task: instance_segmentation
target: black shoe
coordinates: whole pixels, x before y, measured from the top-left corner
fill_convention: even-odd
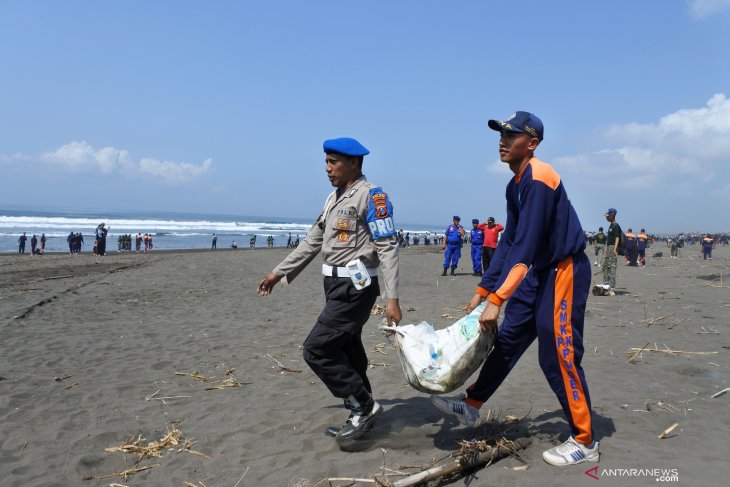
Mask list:
[[[325,432],[325,436],[336,437],[338,432],[345,426],[330,426],[326,428]],[[353,418],[354,412],[351,411],[356,408],[355,407],[350,400],[346,398],[342,401],[344,401],[344,407],[352,412],[350,413],[348,421]]]
[[[353,408],[351,415],[346,422],[337,432],[335,438],[338,443],[345,443],[349,441],[358,439],[368,432],[374,425],[376,416],[382,412],[382,407],[374,399],[369,404],[357,408]],[[326,430],[329,434],[330,429]]]
[[[452,268],[451,271],[451,276],[455,276],[455,269]]]
[[[448,269],[444,268],[442,274],[442,276],[446,276],[447,274],[447,270]]]

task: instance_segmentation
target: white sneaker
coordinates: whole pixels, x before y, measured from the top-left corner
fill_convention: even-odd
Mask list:
[[[543,452],[543,459],[548,463],[555,466],[561,466],[572,465],[587,462],[598,462],[600,457],[599,450],[599,443],[595,441],[589,446],[578,443],[572,436],[565,442],[558,446]]]
[[[466,395],[461,395],[453,397],[444,397],[435,395],[431,395],[431,400],[434,406],[443,413],[456,416],[460,423],[470,427],[474,427],[480,418],[479,409],[476,408],[464,402]]]

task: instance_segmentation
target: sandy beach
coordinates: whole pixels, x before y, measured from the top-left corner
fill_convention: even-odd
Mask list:
[[[482,409],[482,418],[495,418],[477,428],[467,428],[437,412],[426,396],[405,385],[397,355],[378,328],[383,316],[372,315],[362,335],[373,364],[369,374],[375,394],[385,410],[371,434],[352,452],[344,452],[323,432],[327,426],[342,423],[348,415],[304,363],[300,348],[323,304],[319,257],[292,285],[277,289],[265,299],[254,294],[258,280],[287,254],[286,249],[112,254],[102,258],[89,255],[0,256],[0,484],[4,486],[186,486],[299,486],[330,485],[322,479],[346,477],[367,478],[387,468],[410,473],[458,449],[458,440],[477,438],[505,426],[508,439],[531,438],[520,459],[507,458],[449,485],[590,485],[594,480],[583,472],[597,464],[558,468],[543,463],[541,452],[567,439],[568,429],[560,408],[537,363],[536,344],[531,347],[499,391]],[[730,469],[726,454],[730,445],[730,393],[710,397],[730,386],[730,248],[716,248],[713,261],[702,261],[699,248],[683,248],[679,259],[668,259],[668,249],[659,246],[646,252],[663,251],[664,258],[648,258],[647,268],[618,268],[618,297],[589,297],[585,329],[585,368],[594,410],[594,427],[602,448],[598,474],[604,485],[658,485],[657,476],[621,473],[633,469],[676,469],[677,480],[670,485],[719,486]],[[404,324],[426,321],[443,327],[455,321],[476,284],[468,257],[461,260],[456,277],[440,277],[442,254],[432,246],[401,251],[401,302]],[[138,460],[138,455],[106,450],[140,438],[142,446],[171,434],[161,456]],[[111,474],[158,465],[125,478]],[[662,440],[660,434],[675,423],[680,424]]]

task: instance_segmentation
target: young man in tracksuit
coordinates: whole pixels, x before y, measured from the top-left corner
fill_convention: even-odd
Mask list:
[[[500,132],[499,152],[501,160],[508,164],[515,175],[507,187],[507,223],[490,267],[481,280],[467,307],[470,311],[486,299],[488,303],[479,320],[482,331],[496,326],[501,307],[506,303],[503,321],[497,336],[494,349],[485,363],[476,382],[467,388],[467,396],[451,398],[432,395],[433,404],[442,412],[454,415],[465,425],[474,426],[479,418],[479,408],[490,398],[531,343],[538,338],[539,363],[570,424],[571,436],[566,442],[543,453],[545,462],[559,466],[599,461],[599,447],[593,436],[590,399],[581,361],[583,354],[583,329],[585,309],[591,278],[591,264],[584,251],[586,244],[583,230],[559,176],[552,167],[534,157],[533,153],[543,138],[543,125],[539,118],[529,112],[517,112],[505,121],[489,120],[489,127]]]

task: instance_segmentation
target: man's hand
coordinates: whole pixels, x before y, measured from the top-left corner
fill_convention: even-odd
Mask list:
[[[385,317],[388,325],[392,325],[397,326],[402,318],[402,314],[398,299],[389,299],[386,306],[385,313]]]
[[[257,293],[262,296],[267,296],[272,293],[273,288],[284,276],[278,276],[272,271],[265,275],[260,282],[257,288]]]
[[[500,307],[496,305],[491,302],[489,302],[484,310],[481,315],[479,319],[480,328],[482,332],[486,332],[492,329],[496,329],[498,326],[498,320],[500,311]]]
[[[483,302],[485,298],[483,297],[479,294],[475,293],[474,295],[466,305],[466,308],[467,314],[471,313],[473,310]]]

